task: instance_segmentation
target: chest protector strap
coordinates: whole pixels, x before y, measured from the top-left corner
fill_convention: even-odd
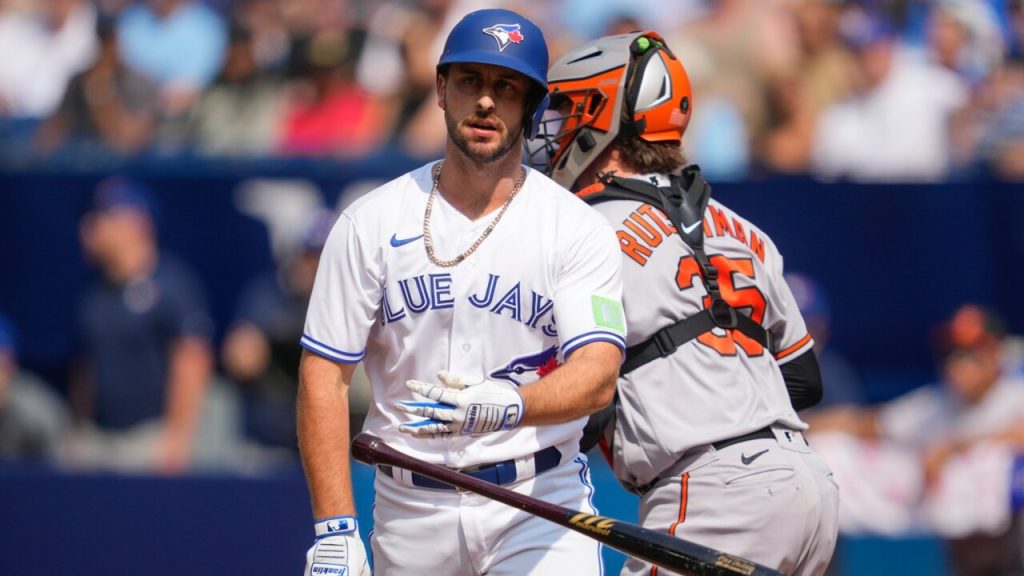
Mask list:
[[[651,361],[671,355],[678,347],[717,327],[728,330],[735,328],[770,351],[774,351],[772,335],[755,321],[726,302],[722,297],[718,281],[719,271],[712,265],[704,247],[703,218],[712,189],[702,177],[697,166],[693,165],[684,169],[682,176],[670,176],[670,187],[663,188],[641,180],[619,177],[610,172],[598,175],[604,188],[581,192],[580,197],[590,204],[611,200],[627,200],[640,201],[660,210],[668,217],[682,240],[692,249],[700,270],[701,279],[710,298],[710,305],[697,314],[680,320],[659,330],[646,340],[627,349],[625,360],[619,374],[624,375]]]

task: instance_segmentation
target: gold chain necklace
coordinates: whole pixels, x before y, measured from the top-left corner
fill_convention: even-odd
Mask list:
[[[433,169],[433,179],[432,188],[427,203],[425,212],[423,233],[424,243],[429,260],[438,267],[453,267],[460,263],[473,253],[490,234],[504,214],[513,200],[519,192],[525,179],[526,170],[521,168],[520,174],[511,193],[497,214],[476,241],[464,252],[453,259],[445,260],[437,258],[434,252],[430,230],[430,225],[433,201],[438,189],[438,185],[443,161],[435,165]]]

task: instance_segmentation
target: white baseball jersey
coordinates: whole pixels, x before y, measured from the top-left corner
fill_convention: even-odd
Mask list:
[[[808,350],[813,344],[783,275],[782,258],[772,241],[757,227],[712,199],[704,216],[705,251],[720,272],[719,279],[723,298],[736,308],[750,312],[752,318],[774,334],[777,350],[774,355],[737,330],[725,331],[718,328],[680,346],[671,356],[648,363],[621,377],[614,447],[615,472],[626,485],[646,485],[693,447],[740,436],[777,422],[797,430],[806,428],[793,409],[778,365]],[[706,294],[692,250],[678,238],[665,214],[637,201],[613,200],[594,205],[615,227],[623,257],[624,299],[630,346],[646,341],[656,331],[703,310]]]
[[[470,257],[455,267],[443,268],[430,263],[423,244],[424,212],[432,184],[430,164],[387,183],[353,203],[341,214],[324,248],[310,304],[301,345],[315,353],[345,364],[364,361],[374,396],[364,426],[396,449],[430,462],[457,468],[523,457],[550,446],[564,446],[563,458],[573,459],[585,419],[544,427],[527,427],[475,437],[417,438],[399,431],[399,425],[416,418],[392,408],[397,401],[418,400],[403,384],[411,378],[436,382],[436,373],[443,368],[471,379],[503,380],[520,386],[541,378],[582,345],[599,341],[625,346],[625,326],[621,306],[621,259],[611,226],[587,205],[537,171],[529,170],[519,193],[493,231]],[[494,212],[472,222],[446,202],[439,192],[434,199],[430,231],[436,256],[449,260],[464,252],[493,220]]]

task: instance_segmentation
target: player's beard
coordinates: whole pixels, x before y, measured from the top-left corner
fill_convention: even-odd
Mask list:
[[[521,130],[507,131],[503,134],[500,141],[496,147],[492,149],[487,148],[492,144],[475,143],[469,141],[459,132],[460,124],[450,113],[446,107],[444,113],[449,137],[459,149],[469,158],[477,164],[488,164],[504,157],[511,151],[519,148]],[[500,122],[496,116],[490,115],[479,118],[490,118]]]

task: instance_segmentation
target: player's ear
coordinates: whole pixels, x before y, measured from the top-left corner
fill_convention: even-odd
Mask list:
[[[608,147],[608,155],[610,159],[616,163],[621,163],[622,159],[622,152],[621,148],[615,140],[612,145]]]
[[[447,80],[444,74],[437,74],[436,86],[438,102],[438,106],[444,111],[446,108],[446,102],[445,93]]]

